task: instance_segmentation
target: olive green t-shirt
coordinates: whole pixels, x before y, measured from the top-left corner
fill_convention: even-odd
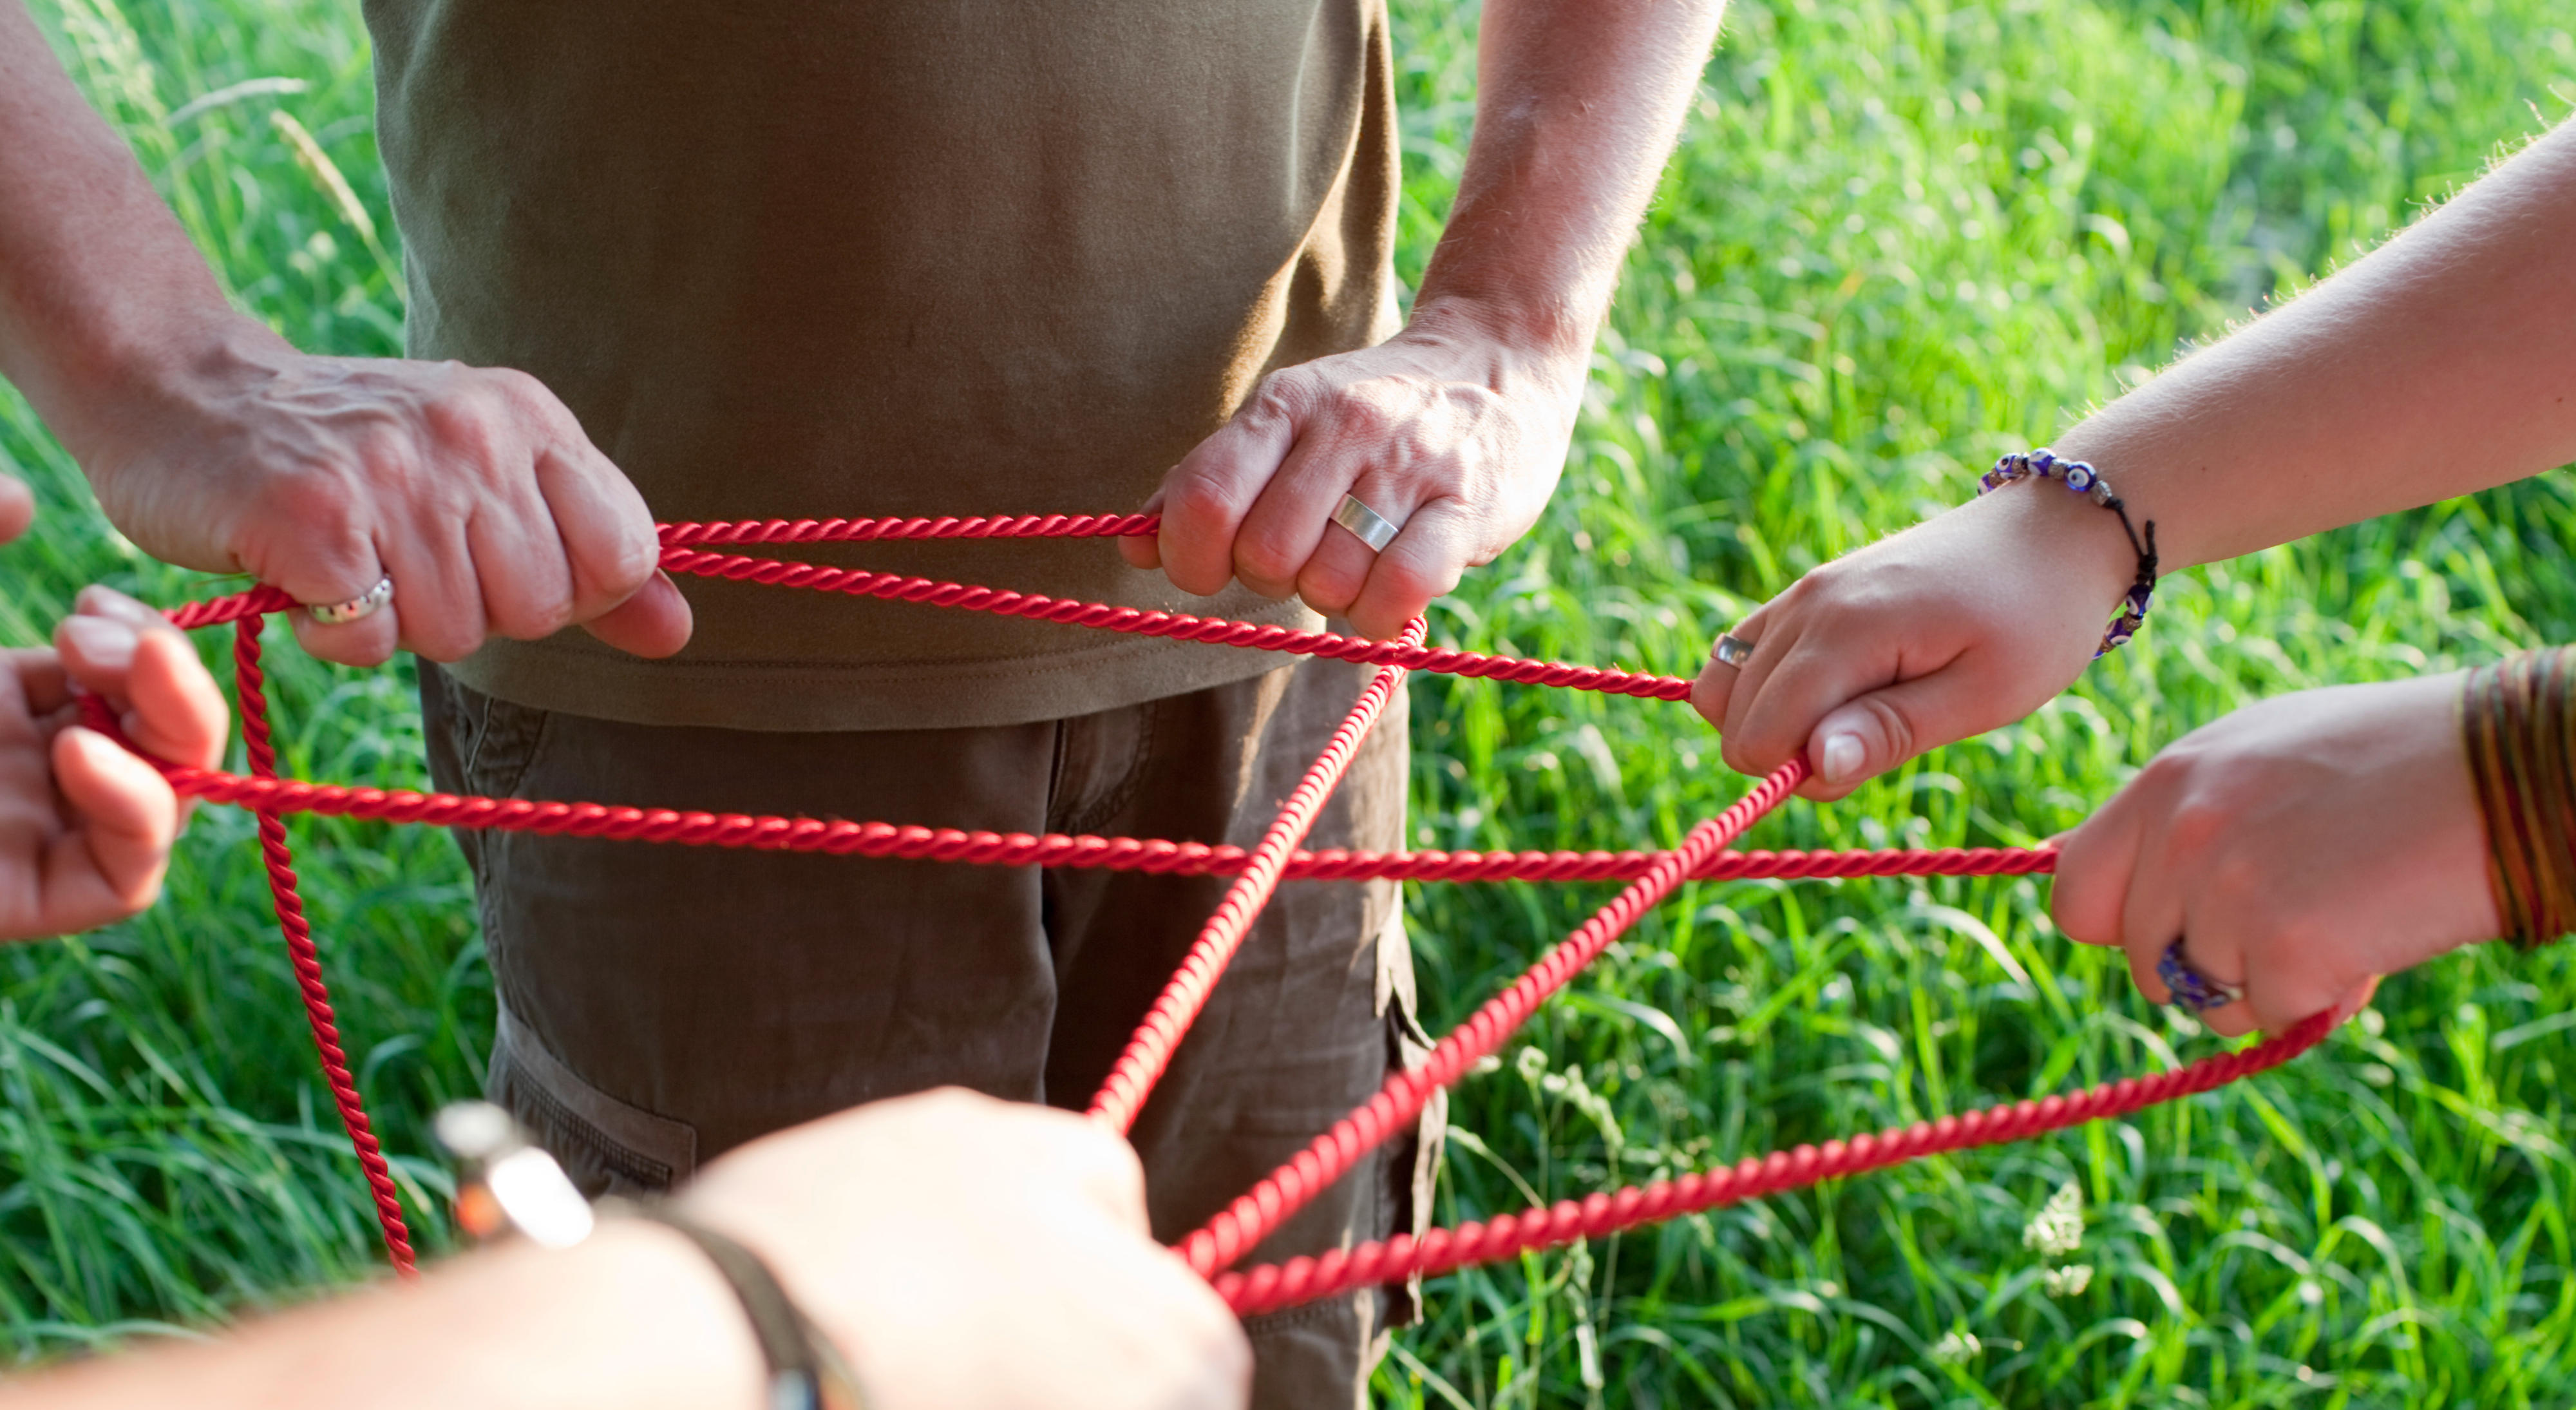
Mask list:
[[[380,88],[380,141],[405,242],[413,355],[519,368],[546,382],[638,486],[658,520],[1134,511],[1193,444],[1222,425],[1266,370],[1377,342],[1396,322],[1390,259],[1398,169],[1384,0],[366,0]],[[634,722],[798,731],[992,725],[1088,713],[1242,678],[1276,663],[1251,653],[922,606],[690,579],[695,639],[671,662],[639,662],[572,631],[540,643],[494,642],[456,668],[468,685],[524,705]],[[1307,613],[1242,591],[1195,599],[1091,540],[820,546],[783,555],[1130,605],[1305,625]]]

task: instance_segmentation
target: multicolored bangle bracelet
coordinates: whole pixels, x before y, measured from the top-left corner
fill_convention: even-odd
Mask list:
[[[2143,537],[2128,515],[2124,501],[2114,493],[2098,471],[2087,462],[2059,460],[2049,448],[2005,454],[1978,482],[1979,496],[2031,476],[2063,483],[2067,489],[2116,514],[2137,556],[2137,572],[2094,655],[2096,659],[2130,640],[2145,621],[2157,579],[2154,521],[2146,521]]]

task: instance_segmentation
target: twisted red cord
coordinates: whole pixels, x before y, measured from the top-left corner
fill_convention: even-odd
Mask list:
[[[1205,1276],[1231,1264],[1344,1174],[1361,1156],[1386,1141],[1418,1116],[1432,1094],[1455,1084],[1476,1061],[1494,1052],[1538,1007],[1702,864],[1788,796],[1809,774],[1805,759],[1797,758],[1780,768],[1722,814],[1695,827],[1678,847],[1660,855],[1648,871],[1436,1046],[1421,1067],[1392,1073],[1378,1093],[1178,1245],[1184,1259]]]
[[[1021,516],[1001,519],[776,521],[723,521],[657,526],[666,538],[660,566],[676,573],[928,604],[1135,634],[1530,684],[1668,700],[1687,699],[1691,683],[1678,678],[1441,648],[1071,600],[914,576],[703,551],[689,545],[706,542],[757,543],[899,538],[1130,535],[1151,532],[1154,516]],[[296,605],[276,588],[266,587],[180,607],[168,615],[182,627],[213,625]]]
[[[1234,875],[1244,870],[1252,854],[1239,846],[1116,836],[1009,833],[767,815],[725,814],[324,784],[292,779],[266,779],[177,765],[145,755],[183,796],[259,810],[530,834],[985,865],[1124,870],[1159,875]],[[1291,853],[1284,880],[1353,880],[1598,882],[1636,880],[1665,853],[1645,851],[1391,852],[1330,849]],[[1721,852],[1692,873],[1692,880],[1811,879],[2039,874],[2054,870],[2055,848],[1979,848],[1827,851],[1788,849]]]
[[[698,545],[1152,535],[1158,516],[1025,515],[972,518],[742,521],[659,525],[669,571],[954,607],[1132,633],[1363,662],[1383,667],[1254,849],[1146,839],[993,833],[347,788],[277,779],[258,657],[258,617],[295,605],[271,586],[170,611],[180,627],[237,623],[236,657],[253,777],[155,763],[181,793],[250,807],[257,815],[273,891],[326,1075],[365,1172],[395,1265],[408,1274],[413,1260],[397,1194],[350,1077],[297,886],[282,815],[294,811],[538,833],[1012,865],[1095,866],[1190,874],[1235,874],[1239,879],[1097,1097],[1094,1114],[1126,1129],[1268,897],[1282,879],[1630,880],[1622,894],[1444,1040],[1422,1067],[1393,1075],[1377,1095],[1182,1243],[1183,1254],[1245,1315],[1364,1286],[1443,1271],[1942,1152],[2018,1139],[2205,1090],[2275,1065],[2320,1041],[2330,1024],[2322,1014],[2259,1046],[2169,1073],[1792,1152],[1475,1225],[1217,1275],[1503,1043],[1540,1004],[1684,879],[2016,874],[2054,870],[2054,848],[1732,853],[1720,850],[1805,778],[1804,760],[1793,761],[1669,852],[1380,853],[1294,850],[1407,669],[1667,699],[1686,699],[1690,684],[1674,678],[1420,647],[1421,622],[1389,643],[1036,596],[938,580],[700,551]]]
[[[656,525],[664,547],[695,547],[711,544],[788,544],[901,540],[1075,537],[1148,537],[1159,531],[1160,514],[1098,515],[1034,515],[957,517],[685,522]]]
[[[1556,1203],[1550,1207],[1429,1232],[1215,1276],[1214,1287],[1237,1313],[1248,1316],[1354,1289],[1489,1262],[1947,1152],[2020,1140],[2210,1090],[2278,1065],[2318,1044],[2332,1028],[2332,1013],[2320,1013],[2259,1044],[2144,1078],[2125,1078],[2068,1096],[2055,1095],[1843,1140],[1746,1159],[1731,1167]]]
[[[895,573],[839,568],[674,547],[665,550],[660,563],[668,572],[911,602],[1158,637],[1524,683],[1668,700],[1687,699],[1691,683],[1677,678],[1342,636],[1338,634],[1077,601]]]
[[[397,1191],[348,1067],[318,954],[303,907],[284,818],[276,811],[257,811],[258,831],[280,929],[285,939],[324,1075],[365,1175],[387,1250],[395,1269],[405,1277],[415,1273],[414,1256]],[[236,621],[235,657],[237,689],[249,763],[255,776],[275,778],[275,765],[260,658],[260,618],[250,617]]]
[[[1379,669],[1279,810],[1164,990],[1159,994],[1095,1096],[1087,1114],[1122,1135],[1128,1133],[1181,1042],[1281,880],[1291,853],[1309,832],[1332,790],[1339,784],[1359,747],[1409,673],[1391,664]],[[1417,616],[1401,634],[1402,645],[1418,645],[1426,624]]]

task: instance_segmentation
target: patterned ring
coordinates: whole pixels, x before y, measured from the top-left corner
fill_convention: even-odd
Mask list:
[[[394,594],[394,586],[390,576],[382,576],[374,585],[358,596],[338,603],[308,604],[306,609],[317,624],[338,625],[356,622],[372,615],[390,603]]]
[[[1333,522],[1342,526],[1360,539],[1373,551],[1382,551],[1400,533],[1400,526],[1381,515],[1352,495],[1345,493],[1332,518]]]
[[[2172,992],[2168,1002],[2196,1013],[2203,1013],[2240,1001],[2244,996],[2242,988],[2212,979],[2193,966],[2183,955],[2184,938],[2178,937],[2166,949],[2157,964],[2157,976]]]
[[[1722,634],[1712,649],[1712,658],[1719,663],[1739,669],[1748,663],[1754,653],[1756,644],[1730,634]]]

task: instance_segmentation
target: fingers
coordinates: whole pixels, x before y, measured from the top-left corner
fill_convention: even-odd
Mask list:
[[[1729,664],[1716,658],[1718,642],[1712,642],[1709,657],[1695,681],[1691,701],[1693,708],[1714,727],[1722,731],[1730,714],[1736,694],[1744,689],[1744,672],[1752,664],[1749,660]],[[1758,646],[1765,636],[1779,598],[1760,607],[1721,635]]]
[[[1396,637],[1435,600],[1455,589],[1473,557],[1474,536],[1480,530],[1459,501],[1443,498],[1423,505],[1375,558],[1358,599],[1351,603],[1346,613],[1355,631],[1374,640]]]
[[[1150,570],[1163,566],[1158,537],[1148,536],[1122,536],[1116,540],[1117,549],[1129,564],[1137,569]],[[1160,514],[1165,496],[1162,489],[1158,488],[1140,508],[1139,513]]]
[[[78,824],[51,844],[45,864],[45,915],[49,930],[64,932],[94,927],[140,911],[156,897],[180,816],[178,800],[165,780],[147,763],[100,734],[74,726],[55,736],[50,753],[57,785]]]
[[[0,473],[0,544],[8,543],[21,535],[34,520],[35,506],[31,491],[21,481]]]
[[[1216,594],[1238,575],[1236,536],[1247,515],[1296,442],[1295,383],[1275,376],[1265,382],[1231,422],[1197,446],[1168,475],[1162,491],[1162,522],[1157,540],[1158,559],[1171,580],[1183,590],[1203,597]],[[1283,596],[1294,579],[1293,568],[1272,583],[1272,595]],[[1262,584],[1247,578],[1247,584],[1262,591]]]
[[[571,588],[568,621],[592,624],[650,593],[649,603],[598,634],[610,644],[650,658],[672,655],[687,642],[691,620],[679,593],[658,570],[660,543],[650,511],[631,481],[572,424],[568,412],[566,442],[538,458],[537,479],[568,565]]]
[[[1150,1234],[1142,1165],[1133,1147],[1093,1121],[1068,1113],[1044,1110],[1054,1128],[1053,1162],[1066,1184],[1108,1215],[1119,1227],[1142,1236]]]
[[[572,624],[575,607],[574,575],[559,517],[537,486],[546,457],[540,454],[537,476],[513,479],[499,486],[498,503],[476,507],[465,527],[464,537],[480,596],[483,621],[492,633],[520,640],[540,640]]]
[[[187,641],[175,631],[145,633],[139,644],[130,681],[131,705],[122,723],[129,736],[143,749],[170,762],[211,769],[221,762],[230,718],[222,693]]]
[[[396,601],[352,621],[325,622],[313,617],[309,607],[355,601],[390,575],[383,562],[369,553],[370,570],[340,575],[289,573],[277,585],[303,605],[287,613],[299,647],[318,659],[364,668],[382,664],[404,643],[403,603]],[[425,620],[433,609],[434,594],[424,590],[421,614]],[[398,580],[392,585],[396,599],[404,596],[404,584]]]
[[[1810,734],[1806,751],[1818,774],[1813,797],[1828,799],[1842,797],[1867,779],[1886,772],[1918,754],[1976,732],[1981,725],[1980,708],[1991,697],[1978,675],[1956,663],[1931,674],[1872,691],[1829,711]]]
[[[219,762],[230,719],[221,692],[184,636],[154,609],[107,588],[95,587],[83,591],[75,613],[57,627],[57,646],[69,681],[106,699],[119,714],[121,726],[138,747],[160,758],[196,767],[211,767]]]
[[[2138,785],[2134,781],[2060,842],[2051,903],[2051,918],[2065,935],[2080,942],[2100,946],[2120,946],[2123,940],[2123,921],[2143,823],[2142,808],[2133,794]]]
[[[640,657],[657,660],[674,654],[686,644],[693,631],[693,612],[687,600],[670,578],[657,569],[638,592],[604,613],[583,623],[585,630],[605,644]]]

